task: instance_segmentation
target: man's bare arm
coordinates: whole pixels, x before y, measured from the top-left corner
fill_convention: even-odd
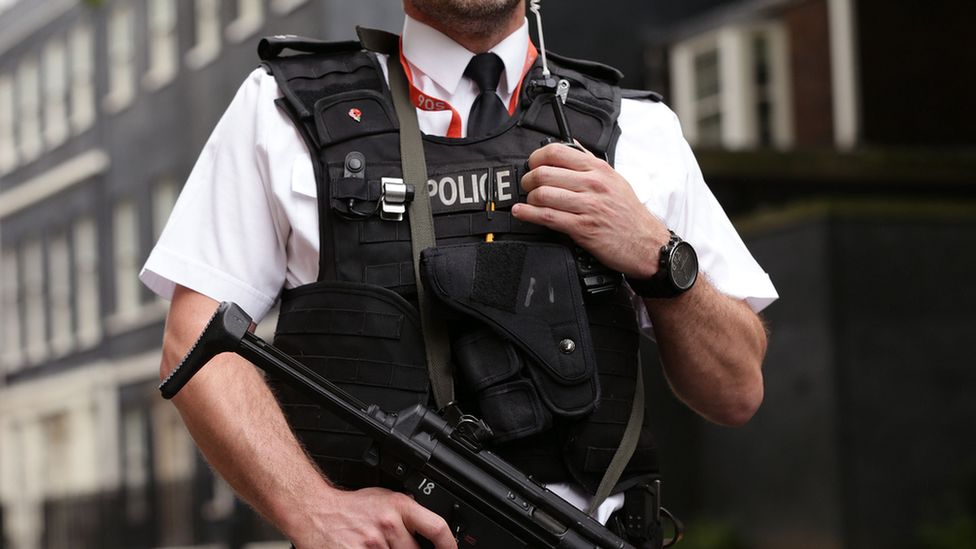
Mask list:
[[[740,425],[748,421],[759,407],[763,396],[762,363],[766,345],[765,330],[759,318],[746,304],[718,292],[702,275],[693,288],[678,298],[645,300],[653,322],[666,373],[675,392],[683,401],[705,418],[723,425]],[[528,192],[527,203],[514,205],[512,214],[519,219],[543,225],[568,235],[607,266],[634,278],[648,278],[656,273],[660,248],[670,239],[669,229],[640,203],[629,183],[607,163],[592,155],[558,144],[552,144],[535,151],[529,158],[530,171],[522,178],[522,186]]]
[[[760,319],[745,302],[733,299],[718,292],[705,276],[700,276],[692,288],[677,298],[644,300],[651,318],[665,372],[675,394],[690,407],[707,419],[722,425],[738,426],[747,422],[759,408],[764,394],[761,367],[766,348],[766,331]]]
[[[290,430],[276,401],[258,370],[237,355],[224,354],[217,357],[197,374],[173,400],[196,443],[210,463],[243,499],[274,524],[298,547],[418,547],[411,535],[416,532],[433,541],[439,549],[456,547],[444,520],[404,495],[380,489],[370,489],[348,492],[333,487],[308,458]],[[160,376],[165,378],[195,341],[216,308],[216,301],[179,286],[174,295],[165,329]]]

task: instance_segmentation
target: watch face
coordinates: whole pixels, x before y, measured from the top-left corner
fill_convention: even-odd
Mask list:
[[[697,277],[699,267],[696,253],[690,244],[682,241],[675,246],[671,255],[670,268],[672,281],[677,288],[683,291],[691,287],[694,283]]]

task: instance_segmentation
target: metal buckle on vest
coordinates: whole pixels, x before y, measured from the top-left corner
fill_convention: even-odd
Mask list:
[[[382,177],[381,181],[380,214],[381,219],[391,221],[402,221],[406,208],[406,204],[413,200],[414,194],[414,190],[412,185],[404,184],[401,178]]]
[[[472,415],[463,413],[455,401],[452,401],[438,412],[452,428],[451,437],[460,442],[473,451],[480,451],[484,446],[494,435],[491,429],[483,420]]]

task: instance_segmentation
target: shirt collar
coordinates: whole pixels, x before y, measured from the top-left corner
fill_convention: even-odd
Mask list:
[[[439,86],[451,94],[455,93],[462,78],[464,71],[474,54],[439,31],[406,15],[402,35],[404,56],[413,68],[425,74]],[[508,89],[498,91],[511,94],[518,85],[522,77],[529,44],[528,23],[525,19],[520,27],[490,50],[501,58],[505,66],[502,82]]]

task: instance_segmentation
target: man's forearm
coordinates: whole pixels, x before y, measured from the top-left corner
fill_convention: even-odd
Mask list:
[[[174,400],[193,438],[209,462],[240,496],[290,537],[315,514],[315,506],[333,490],[307,457],[291,432],[277,403],[259,372],[245,360],[235,355],[224,354],[217,357],[196,375]],[[174,298],[164,338],[161,376],[168,375],[196,339],[216,305],[211,299],[180,289]]]
[[[654,329],[666,375],[675,393],[690,407],[706,418],[718,424],[735,426],[744,424],[753,416],[763,399],[763,380],[761,367],[766,348],[766,332],[761,320],[745,302],[728,297],[716,290],[703,274],[691,289],[677,298],[645,300]]]

